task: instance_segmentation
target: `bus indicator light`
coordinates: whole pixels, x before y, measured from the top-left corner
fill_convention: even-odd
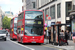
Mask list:
[[[23,28],[20,29],[23,31]]]
[[[13,29],[12,30],[13,32]]]

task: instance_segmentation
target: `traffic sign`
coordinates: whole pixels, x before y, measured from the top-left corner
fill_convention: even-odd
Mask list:
[[[45,16],[48,17],[48,15]]]
[[[51,20],[51,17],[46,18],[49,20]]]

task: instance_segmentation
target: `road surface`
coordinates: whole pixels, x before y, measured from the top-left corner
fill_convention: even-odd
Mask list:
[[[31,44],[25,44],[17,43],[17,41],[12,41],[8,39],[7,41],[0,40],[0,50],[63,50],[61,49],[60,49],[48,46],[41,44],[43,45]]]

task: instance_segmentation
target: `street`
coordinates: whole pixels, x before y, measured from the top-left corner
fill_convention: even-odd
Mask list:
[[[8,39],[7,40],[7,41],[0,40],[0,50],[60,50],[60,49],[48,46],[41,44],[43,45],[33,44],[25,44],[17,43],[17,41],[12,41]],[[62,50],[62,49],[61,48],[61,50]]]
[[[0,0],[0,50],[75,50],[75,0]],[[36,44],[38,43],[44,43],[42,44]],[[14,39],[18,39],[17,40],[13,40]],[[11,40],[9,39],[13,39]],[[2,39],[4,40],[1,40]],[[21,42],[23,43],[20,43]]]

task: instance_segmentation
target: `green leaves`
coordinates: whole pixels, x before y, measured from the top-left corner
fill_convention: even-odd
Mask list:
[[[4,29],[5,28],[10,29],[11,18],[9,18],[6,16],[5,16],[2,21],[2,25]]]

